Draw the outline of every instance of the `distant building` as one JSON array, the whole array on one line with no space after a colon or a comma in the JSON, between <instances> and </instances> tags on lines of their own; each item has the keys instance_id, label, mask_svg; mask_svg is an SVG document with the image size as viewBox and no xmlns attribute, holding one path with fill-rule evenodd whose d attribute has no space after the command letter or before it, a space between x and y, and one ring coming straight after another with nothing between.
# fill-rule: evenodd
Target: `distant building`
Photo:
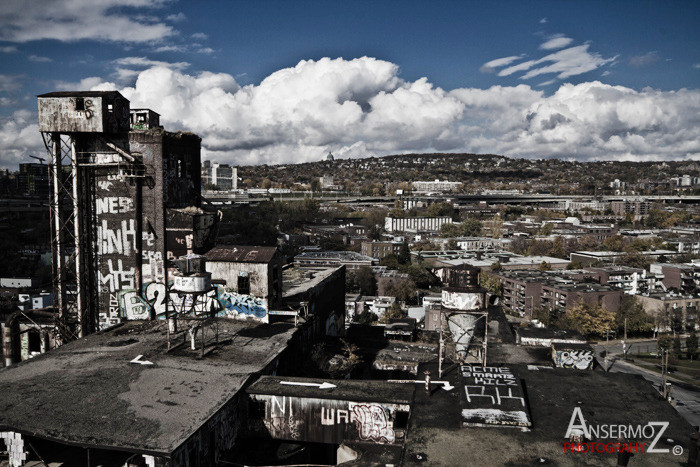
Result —
<instances>
[{"instance_id":1,"label":"distant building","mask_svg":"<svg viewBox=\"0 0 700 467\"><path fill-rule=\"evenodd\" d=\"M453 223L452 218L448 216L436 217L392 217L390 216L385 218L385 230L390 233L397 232L404 232L408 231L417 232L439 232L443 224L449 223Z\"/></svg>"},{"instance_id":2,"label":"distant building","mask_svg":"<svg viewBox=\"0 0 700 467\"><path fill-rule=\"evenodd\" d=\"M672 329L678 332L683 332L698 328L698 312L700 309L700 295L696 294L681 294L673 292L665 292L661 293L643 294L635 296L643 306L646 313L654 318L656 325L656 329L661 332L667 331Z\"/></svg>"},{"instance_id":3,"label":"distant building","mask_svg":"<svg viewBox=\"0 0 700 467\"><path fill-rule=\"evenodd\" d=\"M613 213L619 216L624 216L628 214L633 214L635 218L639 218L648 214L651 208L651 204L649 201L637 200L635 201L629 200L623 201L611 201L611 209Z\"/></svg>"},{"instance_id":4,"label":"distant building","mask_svg":"<svg viewBox=\"0 0 700 467\"><path fill-rule=\"evenodd\" d=\"M650 272L663 275L662 283L668 289L673 289L680 292L686 293L690 293L694 292L700 288L700 265L686 264L654 263L650 267Z\"/></svg>"},{"instance_id":5,"label":"distant building","mask_svg":"<svg viewBox=\"0 0 700 467\"><path fill-rule=\"evenodd\" d=\"M207 160L202 162L201 171L202 185L208 185L212 184L212 172L211 161Z\"/></svg>"},{"instance_id":6,"label":"distant building","mask_svg":"<svg viewBox=\"0 0 700 467\"><path fill-rule=\"evenodd\" d=\"M371 242L362 242L361 251L363 255L379 259L394 255L398 256L400 254L403 243L401 242L387 242L373 241Z\"/></svg>"},{"instance_id":7,"label":"distant building","mask_svg":"<svg viewBox=\"0 0 700 467\"><path fill-rule=\"evenodd\" d=\"M323 176L319 178L320 183L322 188L329 188L333 186L334 186L334 178L332 175L324 174Z\"/></svg>"},{"instance_id":8,"label":"distant building","mask_svg":"<svg viewBox=\"0 0 700 467\"><path fill-rule=\"evenodd\" d=\"M532 316L534 312L542 308L564 312L568 310L578 303L584 303L590 305L601 305L607 310L613 312L618 310L623 291L611 286L588 282L581 282L556 275L556 274L537 271L505 271L493 274L500 279L503 288L503 308L524 316Z\"/></svg>"},{"instance_id":9,"label":"distant building","mask_svg":"<svg viewBox=\"0 0 700 467\"><path fill-rule=\"evenodd\" d=\"M329 151L325 158L325 161L334 161L334 157L332 153Z\"/></svg>"},{"instance_id":10,"label":"distant building","mask_svg":"<svg viewBox=\"0 0 700 467\"><path fill-rule=\"evenodd\" d=\"M211 170L211 183L221 190L233 190L237 189L237 168L229 166L228 164L213 163Z\"/></svg>"},{"instance_id":11,"label":"distant building","mask_svg":"<svg viewBox=\"0 0 700 467\"><path fill-rule=\"evenodd\" d=\"M461 182L441 181L437 179L433 181L416 181L412 182L414 192L421 193L440 192L438 193L447 192L452 192L457 191L462 184Z\"/></svg>"},{"instance_id":12,"label":"distant building","mask_svg":"<svg viewBox=\"0 0 700 467\"><path fill-rule=\"evenodd\" d=\"M305 251L295 256L294 261L295 267L300 268L336 267L344 265L349 269L357 269L363 266L371 266L379 262L375 259L352 251Z\"/></svg>"},{"instance_id":13,"label":"distant building","mask_svg":"<svg viewBox=\"0 0 700 467\"><path fill-rule=\"evenodd\" d=\"M16 176L17 189L19 193L32 195L47 196L49 192L49 186L48 165L39 163L21 163L19 166L19 172Z\"/></svg>"},{"instance_id":14,"label":"distant building","mask_svg":"<svg viewBox=\"0 0 700 467\"><path fill-rule=\"evenodd\" d=\"M626 253L622 252L604 251L575 251L570 254L570 260L573 262L579 262L586 266L596 262L603 262L614 263L624 258ZM639 252L640 255L649 257L653 261L663 257L676 254L676 252L669 250L660 250L651 250Z\"/></svg>"},{"instance_id":15,"label":"distant building","mask_svg":"<svg viewBox=\"0 0 700 467\"><path fill-rule=\"evenodd\" d=\"M212 281L225 281L224 290L236 299L247 300L251 298L259 300L262 307L269 311L281 305L282 291L282 258L276 247L256 246L226 246L215 246L205 254L207 259L206 270L212 273Z\"/></svg>"}]
</instances>

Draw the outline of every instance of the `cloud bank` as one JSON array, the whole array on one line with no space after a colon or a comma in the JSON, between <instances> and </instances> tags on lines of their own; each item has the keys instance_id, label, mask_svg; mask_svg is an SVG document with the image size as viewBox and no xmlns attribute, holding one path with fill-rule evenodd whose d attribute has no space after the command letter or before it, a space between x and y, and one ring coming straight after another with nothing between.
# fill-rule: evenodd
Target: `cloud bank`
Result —
<instances>
[{"instance_id":1,"label":"cloud bank","mask_svg":"<svg viewBox=\"0 0 700 467\"><path fill-rule=\"evenodd\" d=\"M426 151L492 153L518 157L557 157L584 160L597 159L622 160L700 159L700 90L661 91L652 89L638 90L596 82L562 85L550 97L528 85L443 90L423 78L411 82L400 78L398 65L365 56L354 60L333 59L301 61L296 66L274 72L257 85L240 86L230 74L205 72L195 74L171 67L155 66L139 72L133 86L120 89L113 83L87 78L77 85L86 89L119 89L134 107L147 107L159 112L166 130L190 130L202 136L203 158L236 164L289 163L319 160L329 149L339 158ZM13 166L32 151L43 151L36 127L36 116L23 111L0 123L0 166Z\"/></svg>"}]
</instances>

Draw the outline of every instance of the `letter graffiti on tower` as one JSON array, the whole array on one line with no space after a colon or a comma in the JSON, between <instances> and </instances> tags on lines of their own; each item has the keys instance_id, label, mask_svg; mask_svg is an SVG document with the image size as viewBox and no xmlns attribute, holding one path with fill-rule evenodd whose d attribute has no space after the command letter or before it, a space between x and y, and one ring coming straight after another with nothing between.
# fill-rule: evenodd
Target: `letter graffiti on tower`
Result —
<instances>
[{"instance_id":1,"label":"letter graffiti on tower","mask_svg":"<svg viewBox=\"0 0 700 467\"><path fill-rule=\"evenodd\" d=\"M132 287L121 290L119 302L122 317L130 319L147 319L152 313L159 318L163 318L165 314L166 301L170 302L171 310L190 309L192 298L189 294L182 294L172 291L162 283L156 282L144 283L140 294ZM265 300L251 295L245 295L227 291L223 287L215 286L211 292L204 296L203 302L198 305L201 310L217 310L217 316L233 318L245 318L266 319L268 312Z\"/></svg>"}]
</instances>

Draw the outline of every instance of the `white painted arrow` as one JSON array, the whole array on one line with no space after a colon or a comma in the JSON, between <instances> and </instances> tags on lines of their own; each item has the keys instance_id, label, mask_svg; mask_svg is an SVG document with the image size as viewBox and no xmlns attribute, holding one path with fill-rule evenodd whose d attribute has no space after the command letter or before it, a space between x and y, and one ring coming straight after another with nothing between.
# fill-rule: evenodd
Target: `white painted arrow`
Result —
<instances>
[{"instance_id":1,"label":"white painted arrow","mask_svg":"<svg viewBox=\"0 0 700 467\"><path fill-rule=\"evenodd\" d=\"M328 382L318 383L295 382L281 381L280 384L287 385L309 386L313 387L317 387L320 389L327 389L334 388L337 386Z\"/></svg>"},{"instance_id":2,"label":"white painted arrow","mask_svg":"<svg viewBox=\"0 0 700 467\"><path fill-rule=\"evenodd\" d=\"M144 356L142 355L138 355L137 357L130 361L130 363L135 363L143 365L152 365L153 363L154 362L143 360L140 359Z\"/></svg>"},{"instance_id":3,"label":"white painted arrow","mask_svg":"<svg viewBox=\"0 0 700 467\"><path fill-rule=\"evenodd\" d=\"M455 387L451 385L449 381L432 381L431 379L430 383L433 384L442 384L444 390L449 391L451 390ZM389 380L386 382L395 383L406 383L425 384L425 380Z\"/></svg>"}]
</instances>

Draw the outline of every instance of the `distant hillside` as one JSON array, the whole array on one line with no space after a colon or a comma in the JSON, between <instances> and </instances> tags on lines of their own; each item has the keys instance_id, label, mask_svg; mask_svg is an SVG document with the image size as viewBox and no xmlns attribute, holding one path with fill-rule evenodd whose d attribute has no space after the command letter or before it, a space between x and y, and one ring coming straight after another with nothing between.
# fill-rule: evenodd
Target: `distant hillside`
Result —
<instances>
[{"instance_id":1,"label":"distant hillside","mask_svg":"<svg viewBox=\"0 0 700 467\"><path fill-rule=\"evenodd\" d=\"M616 162L610 161L588 162L567 161L558 159L515 159L497 155L431 153L395 155L357 159L345 159L286 165L241 166L238 173L243 188L266 187L294 187L311 184L313 180L328 174L334 178L334 183L347 190L356 191L388 193L398 188L410 189L410 182L417 180L447 180L465 183L462 191L468 192L479 189L517 189L525 191L545 191L576 194L591 194L597 190L606 190L615 178L632 186L644 180L661 181L683 175L700 176L700 164L690 161L654 162Z\"/></svg>"}]
</instances>

